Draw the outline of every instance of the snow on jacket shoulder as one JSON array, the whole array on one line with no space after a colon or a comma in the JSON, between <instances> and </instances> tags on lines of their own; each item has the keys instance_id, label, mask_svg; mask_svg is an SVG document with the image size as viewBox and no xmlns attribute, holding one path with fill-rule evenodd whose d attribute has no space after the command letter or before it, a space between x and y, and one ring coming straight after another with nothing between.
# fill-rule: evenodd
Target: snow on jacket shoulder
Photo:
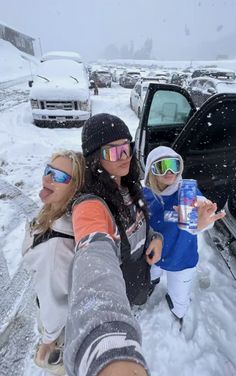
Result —
<instances>
[{"instance_id":1,"label":"snow on jacket shoulder","mask_svg":"<svg viewBox=\"0 0 236 376\"><path fill-rule=\"evenodd\" d=\"M132 315L130 305L126 295L125 284L120 266L119 247L119 241L116 226L107 206L98 199L92 199L80 203L73 208L73 225L77 246L77 250L74 260L72 274L72 288L69 300L69 313L66 328L66 340L64 357L66 369L69 376L97 376L103 367L115 360L132 360L141 364L146 368L146 364L141 349L141 334L139 325ZM135 225L127 236L133 245L136 236L136 248L133 253L139 252L138 240L145 241L146 227L145 222L139 226Z\"/></svg>"}]
</instances>

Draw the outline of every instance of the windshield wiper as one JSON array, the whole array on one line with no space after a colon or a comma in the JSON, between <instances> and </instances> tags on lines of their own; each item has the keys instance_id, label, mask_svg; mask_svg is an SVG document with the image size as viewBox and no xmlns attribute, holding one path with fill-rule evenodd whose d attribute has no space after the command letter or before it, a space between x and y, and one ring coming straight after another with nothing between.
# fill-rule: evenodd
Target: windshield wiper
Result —
<instances>
[{"instance_id":1,"label":"windshield wiper","mask_svg":"<svg viewBox=\"0 0 236 376\"><path fill-rule=\"evenodd\" d=\"M35 75L47 81L48 82L50 82L50 80L45 77L44 77L40 75Z\"/></svg>"},{"instance_id":2,"label":"windshield wiper","mask_svg":"<svg viewBox=\"0 0 236 376\"><path fill-rule=\"evenodd\" d=\"M79 82L80 81L76 78L72 76L69 76L76 81L78 84Z\"/></svg>"}]
</instances>

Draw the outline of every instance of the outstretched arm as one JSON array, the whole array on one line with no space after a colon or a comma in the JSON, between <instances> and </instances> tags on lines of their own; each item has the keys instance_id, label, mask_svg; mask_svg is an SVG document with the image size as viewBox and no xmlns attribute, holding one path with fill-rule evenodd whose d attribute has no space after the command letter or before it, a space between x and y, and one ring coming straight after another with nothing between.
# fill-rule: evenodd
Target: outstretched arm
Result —
<instances>
[{"instance_id":1,"label":"outstretched arm","mask_svg":"<svg viewBox=\"0 0 236 376\"><path fill-rule=\"evenodd\" d=\"M89 244L78 248L77 253L74 260L71 291L69 302L69 313L66 328L65 365L70 376L102 376L108 375L109 370L114 370L114 376L119 374L115 371L127 369L127 373L119 373L123 376L130 376L142 371L136 375L147 375L145 370L146 364L142 354L140 329L137 322L132 315L126 293L125 286L113 241L105 234L97 233L90 237Z\"/></svg>"},{"instance_id":2,"label":"outstretched arm","mask_svg":"<svg viewBox=\"0 0 236 376\"><path fill-rule=\"evenodd\" d=\"M116 246L109 232L107 213L103 212L104 208L103 204L92 202L79 204L73 216L73 222L75 234L78 244L72 270L72 280L69 304L69 313L66 328L66 338L64 362L69 376L120 376L134 376L148 376L146 363L141 350L141 335L139 326L132 314L126 294L125 284L119 263Z\"/></svg>"}]
</instances>

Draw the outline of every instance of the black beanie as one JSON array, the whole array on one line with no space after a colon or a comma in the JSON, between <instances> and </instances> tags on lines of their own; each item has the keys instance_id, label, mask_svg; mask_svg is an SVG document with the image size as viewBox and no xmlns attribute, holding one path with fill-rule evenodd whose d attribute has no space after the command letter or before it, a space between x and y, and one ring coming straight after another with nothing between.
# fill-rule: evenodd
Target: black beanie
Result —
<instances>
[{"instance_id":1,"label":"black beanie","mask_svg":"<svg viewBox=\"0 0 236 376\"><path fill-rule=\"evenodd\" d=\"M93 116L85 122L83 127L82 134L82 145L83 155L86 157L102 147L102 146L117 140L122 139L127 139L131 141L132 137L126 124L118 117L110 114L105 113L101 113Z\"/></svg>"}]
</instances>

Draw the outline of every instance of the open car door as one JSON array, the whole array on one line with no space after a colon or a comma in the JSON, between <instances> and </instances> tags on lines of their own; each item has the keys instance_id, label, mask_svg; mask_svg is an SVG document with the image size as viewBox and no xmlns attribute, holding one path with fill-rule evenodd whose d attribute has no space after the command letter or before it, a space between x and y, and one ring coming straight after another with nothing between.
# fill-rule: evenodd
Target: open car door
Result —
<instances>
[{"instance_id":1,"label":"open car door","mask_svg":"<svg viewBox=\"0 0 236 376\"><path fill-rule=\"evenodd\" d=\"M190 96L186 90L177 85L159 84L153 83L149 85L145 98L139 125L136 132L135 143L137 158L140 163L142 172L144 170L147 156L152 149L160 145L171 146L190 118L197 111Z\"/></svg>"},{"instance_id":2,"label":"open car door","mask_svg":"<svg viewBox=\"0 0 236 376\"><path fill-rule=\"evenodd\" d=\"M151 84L149 88L146 96L142 115L135 139L136 143L137 156L140 162L141 168L144 169L146 159L149 152L155 147L159 145L167 145L172 147L184 158L185 166L183 177L188 178L193 178L197 180L199 188L206 197L217 203L219 209L223 207L229 197L235 197L236 175L236 94L219 94L211 97L196 111L192 101L186 90L174 85L163 85Z\"/></svg>"}]
</instances>

